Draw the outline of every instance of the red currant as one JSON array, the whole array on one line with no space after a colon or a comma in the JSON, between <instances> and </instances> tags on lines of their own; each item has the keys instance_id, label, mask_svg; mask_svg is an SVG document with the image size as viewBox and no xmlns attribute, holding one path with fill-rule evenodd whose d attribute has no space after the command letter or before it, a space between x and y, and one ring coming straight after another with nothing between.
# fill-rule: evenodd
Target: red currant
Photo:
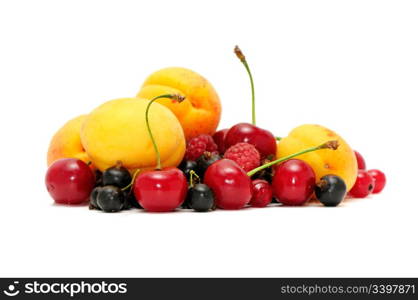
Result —
<instances>
[{"instance_id":1,"label":"red currant","mask_svg":"<svg viewBox=\"0 0 418 300\"><path fill-rule=\"evenodd\" d=\"M381 171L376 169L371 169L373 170L369 170L368 173L374 180L375 185L372 193L380 193L384 188L386 184L386 178L385 174Z\"/></svg>"},{"instance_id":2,"label":"red currant","mask_svg":"<svg viewBox=\"0 0 418 300\"><path fill-rule=\"evenodd\" d=\"M354 151L357 161L359 171L360 170L366 170L366 163L363 157L358 151Z\"/></svg>"},{"instance_id":3,"label":"red currant","mask_svg":"<svg viewBox=\"0 0 418 300\"><path fill-rule=\"evenodd\" d=\"M282 163L276 167L275 175L274 175L272 183L273 191L273 195L278 198L279 202L285 205L302 205L309 200L313 193L315 185L315 174L312 168L308 164L301 160L296 159L292 159Z\"/></svg>"},{"instance_id":4,"label":"red currant","mask_svg":"<svg viewBox=\"0 0 418 300\"><path fill-rule=\"evenodd\" d=\"M249 204L254 207L264 207L271 203L272 199L272 195L273 193L271 185L265 180L259 179L257 179L252 181L252 197Z\"/></svg>"},{"instance_id":5,"label":"red currant","mask_svg":"<svg viewBox=\"0 0 418 300\"><path fill-rule=\"evenodd\" d=\"M356 181L349 193L352 196L358 198L364 198L371 194L374 188L375 184L372 176L368 174L365 170L359 170L358 173Z\"/></svg>"},{"instance_id":6,"label":"red currant","mask_svg":"<svg viewBox=\"0 0 418 300\"><path fill-rule=\"evenodd\" d=\"M56 161L50 166L46 174L45 183L49 193L56 203L73 205L74 204L80 204L88 200L95 184L95 177L89 166L81 160L72 158L65 158Z\"/></svg>"}]
</instances>

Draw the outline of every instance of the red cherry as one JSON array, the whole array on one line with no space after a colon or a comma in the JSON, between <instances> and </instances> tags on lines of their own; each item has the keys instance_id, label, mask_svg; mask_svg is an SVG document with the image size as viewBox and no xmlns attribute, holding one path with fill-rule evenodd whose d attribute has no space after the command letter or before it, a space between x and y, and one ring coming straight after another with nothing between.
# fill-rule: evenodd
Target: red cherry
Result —
<instances>
[{"instance_id":1,"label":"red cherry","mask_svg":"<svg viewBox=\"0 0 418 300\"><path fill-rule=\"evenodd\" d=\"M312 168L306 162L296 159L292 159L282 163L276 167L275 174L272 181L273 193L278 200L285 205L302 205L309 200L314 191L315 183L315 174Z\"/></svg>"},{"instance_id":2,"label":"red cherry","mask_svg":"<svg viewBox=\"0 0 418 300\"><path fill-rule=\"evenodd\" d=\"M373 170L369 170L368 173L374 180L375 185L372 193L374 194L379 193L382 191L386 184L386 178L385 174L381 171L376 169L371 169Z\"/></svg>"},{"instance_id":3,"label":"red cherry","mask_svg":"<svg viewBox=\"0 0 418 300\"><path fill-rule=\"evenodd\" d=\"M240 48L237 45L234 49L235 54L244 66L248 74L250 81L251 86L252 106L252 124L244 123L240 123L232 127L228 132L225 139L226 143L226 149L238 143L242 143L243 142L253 144L261 154L261 158L263 159L271 155L276 156L276 139L272 133L266 130L260 128L256 126L255 96L254 81L246 58Z\"/></svg>"},{"instance_id":4,"label":"red cherry","mask_svg":"<svg viewBox=\"0 0 418 300\"><path fill-rule=\"evenodd\" d=\"M219 130L212 136L214 140L218 147L218 151L221 155L222 154L228 149L225 146L225 138L227 133L229 129L221 129L223 130Z\"/></svg>"},{"instance_id":5,"label":"red cherry","mask_svg":"<svg viewBox=\"0 0 418 300\"><path fill-rule=\"evenodd\" d=\"M168 212L174 210L184 202L187 192L187 181L182 171L176 168L169 168L162 170L144 172L136 177L134 184L134 194L138 202L145 210L153 212Z\"/></svg>"},{"instance_id":6,"label":"red cherry","mask_svg":"<svg viewBox=\"0 0 418 300\"><path fill-rule=\"evenodd\" d=\"M145 210L155 212L168 212L174 210L184 202L187 192L187 181L185 176L182 171L176 168L169 168L161 170L162 168L160 153L156 142L152 133L148 118L150 106L157 100L161 98L169 98L176 102L181 102L185 99L183 96L176 94L164 94L155 97L149 101L145 112L147 129L154 148L157 160L156 170L145 172L139 175L135 180L133 189L135 197L139 203Z\"/></svg>"},{"instance_id":7,"label":"red cherry","mask_svg":"<svg viewBox=\"0 0 418 300\"><path fill-rule=\"evenodd\" d=\"M254 145L260 153L262 158L264 158L270 155L276 155L277 144L274 135L270 132L248 123L239 123L230 128L225 138L226 149L238 143L244 142L249 143Z\"/></svg>"},{"instance_id":8,"label":"red cherry","mask_svg":"<svg viewBox=\"0 0 418 300\"><path fill-rule=\"evenodd\" d=\"M88 200L89 196L95 185L95 177L89 166L81 160L72 158L65 158L56 161L48 168L45 179L46 186L49 193L56 203L73 205L76 204L80 204Z\"/></svg>"},{"instance_id":9,"label":"red cherry","mask_svg":"<svg viewBox=\"0 0 418 300\"><path fill-rule=\"evenodd\" d=\"M204 183L210 187L214 191L216 205L221 208L226 209L239 209L244 207L251 199L252 188L251 181L244 170L237 165L234 161L226 159L221 159L209 166L204 176Z\"/></svg>"},{"instance_id":10,"label":"red cherry","mask_svg":"<svg viewBox=\"0 0 418 300\"><path fill-rule=\"evenodd\" d=\"M356 181L349 193L352 196L358 198L364 198L366 197L373 192L374 186L375 184L372 176L367 173L367 172L363 170L359 170L358 173Z\"/></svg>"},{"instance_id":11,"label":"red cherry","mask_svg":"<svg viewBox=\"0 0 418 300\"><path fill-rule=\"evenodd\" d=\"M363 157L358 151L354 151L357 161L359 171L360 170L366 170L366 163Z\"/></svg>"},{"instance_id":12,"label":"red cherry","mask_svg":"<svg viewBox=\"0 0 418 300\"><path fill-rule=\"evenodd\" d=\"M272 195L273 193L271 185L265 180L259 179L257 179L252 181L252 197L249 204L254 207L264 207L271 203L272 199Z\"/></svg>"}]
</instances>

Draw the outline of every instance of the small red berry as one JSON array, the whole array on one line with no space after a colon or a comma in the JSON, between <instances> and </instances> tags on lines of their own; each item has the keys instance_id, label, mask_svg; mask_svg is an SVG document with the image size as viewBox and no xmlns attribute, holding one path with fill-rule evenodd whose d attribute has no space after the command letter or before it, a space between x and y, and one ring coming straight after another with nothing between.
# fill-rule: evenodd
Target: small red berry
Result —
<instances>
[{"instance_id":1,"label":"small red berry","mask_svg":"<svg viewBox=\"0 0 418 300\"><path fill-rule=\"evenodd\" d=\"M236 162L240 167L244 169L244 171L248 172L260 166L260 154L256 148L252 144L246 143L238 143L229 148L224 154L224 158L232 160Z\"/></svg>"},{"instance_id":2,"label":"small red berry","mask_svg":"<svg viewBox=\"0 0 418 300\"><path fill-rule=\"evenodd\" d=\"M379 193L383 190L386 184L386 178L385 174L381 171L376 169L371 169L373 170L369 170L368 173L374 180L375 185L372 193L374 194Z\"/></svg>"},{"instance_id":3,"label":"small red berry","mask_svg":"<svg viewBox=\"0 0 418 300\"><path fill-rule=\"evenodd\" d=\"M200 157L204 152L217 152L217 148L218 148L216 144L211 136L206 134L202 134L188 141L187 147L185 155L186 160L193 160L193 161Z\"/></svg>"},{"instance_id":4,"label":"small red berry","mask_svg":"<svg viewBox=\"0 0 418 300\"><path fill-rule=\"evenodd\" d=\"M295 159L291 159L280 164L276 168L272 183L274 197L278 198L279 202L285 205L302 205L310 199L314 191L315 185L315 174L311 166L301 160Z\"/></svg>"},{"instance_id":5,"label":"small red berry","mask_svg":"<svg viewBox=\"0 0 418 300\"><path fill-rule=\"evenodd\" d=\"M259 179L257 179L252 181L252 197L249 204L254 207L264 207L271 203L272 201L272 195L273 193L271 185L265 180Z\"/></svg>"},{"instance_id":6,"label":"small red berry","mask_svg":"<svg viewBox=\"0 0 418 300\"><path fill-rule=\"evenodd\" d=\"M363 156L357 151L354 151L357 161L359 171L360 170L366 170L366 163Z\"/></svg>"},{"instance_id":7,"label":"small red berry","mask_svg":"<svg viewBox=\"0 0 418 300\"><path fill-rule=\"evenodd\" d=\"M352 196L358 198L364 198L368 196L368 195L372 193L375 185L373 177L363 170L359 170L358 173L356 181L349 193Z\"/></svg>"}]
</instances>

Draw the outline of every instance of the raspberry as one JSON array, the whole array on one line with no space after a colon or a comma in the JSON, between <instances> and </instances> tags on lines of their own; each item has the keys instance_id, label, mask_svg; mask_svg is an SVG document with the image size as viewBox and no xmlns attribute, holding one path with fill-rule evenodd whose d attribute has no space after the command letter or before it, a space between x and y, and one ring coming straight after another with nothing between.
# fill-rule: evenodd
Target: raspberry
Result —
<instances>
[{"instance_id":1,"label":"raspberry","mask_svg":"<svg viewBox=\"0 0 418 300\"><path fill-rule=\"evenodd\" d=\"M225 158L235 161L237 164L247 172L248 172L257 167L260 166L260 154L256 148L252 144L244 143L238 143L231 147L225 152L224 157Z\"/></svg>"},{"instance_id":2,"label":"raspberry","mask_svg":"<svg viewBox=\"0 0 418 300\"><path fill-rule=\"evenodd\" d=\"M204 152L217 152L217 146L213 139L210 135L204 134L202 134L188 141L185 157L188 160L193 160L193 161L200 157Z\"/></svg>"}]
</instances>

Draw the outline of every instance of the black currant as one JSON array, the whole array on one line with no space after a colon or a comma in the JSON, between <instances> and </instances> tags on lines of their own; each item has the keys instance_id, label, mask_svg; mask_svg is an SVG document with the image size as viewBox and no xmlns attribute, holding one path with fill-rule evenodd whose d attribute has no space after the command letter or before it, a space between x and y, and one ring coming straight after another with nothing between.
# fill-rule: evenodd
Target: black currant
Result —
<instances>
[{"instance_id":1,"label":"black currant","mask_svg":"<svg viewBox=\"0 0 418 300\"><path fill-rule=\"evenodd\" d=\"M268 167L270 168L266 168L258 172L251 177L253 180L256 179L260 179L268 181L270 183L272 183L272 181L274 174L274 168L272 167ZM274 156L273 155L269 155L268 157L262 160L260 165L263 165L270 162L274 160Z\"/></svg>"},{"instance_id":2,"label":"black currant","mask_svg":"<svg viewBox=\"0 0 418 300\"><path fill-rule=\"evenodd\" d=\"M260 179L265 180L270 183L272 182L273 174L272 168L267 168L258 172L251 177L251 179Z\"/></svg>"},{"instance_id":3,"label":"black currant","mask_svg":"<svg viewBox=\"0 0 418 300\"><path fill-rule=\"evenodd\" d=\"M143 209L142 207L136 199L134 194L132 190L127 190L123 191L125 199L124 208L125 209L129 209L133 207L135 207L133 208Z\"/></svg>"},{"instance_id":4,"label":"black currant","mask_svg":"<svg viewBox=\"0 0 418 300\"><path fill-rule=\"evenodd\" d=\"M124 196L124 199L123 210L128 210L132 208L133 207L131 202L129 198L131 197L131 194L129 190L127 191L122 191Z\"/></svg>"},{"instance_id":5,"label":"black currant","mask_svg":"<svg viewBox=\"0 0 418 300\"><path fill-rule=\"evenodd\" d=\"M188 190L185 201L181 204L181 208L186 209L191 209L190 203L192 192L191 192L193 188L191 185L188 189Z\"/></svg>"},{"instance_id":6,"label":"black currant","mask_svg":"<svg viewBox=\"0 0 418 300\"><path fill-rule=\"evenodd\" d=\"M219 154L216 153L204 152L204 154L199 157L196 161L198 166L198 172L197 172L199 176L203 176L206 170L210 165L219 160L222 158Z\"/></svg>"},{"instance_id":7,"label":"black currant","mask_svg":"<svg viewBox=\"0 0 418 300\"><path fill-rule=\"evenodd\" d=\"M89 206L90 209L99 209L98 205L97 204L97 198L99 191L103 188L99 186L93 189L90 195L90 199Z\"/></svg>"},{"instance_id":8,"label":"black currant","mask_svg":"<svg viewBox=\"0 0 418 300\"><path fill-rule=\"evenodd\" d=\"M102 210L106 212L117 212L123 209L125 201L125 198L123 193L119 187L113 186L108 185L103 187L98 191L97 198L97 206Z\"/></svg>"},{"instance_id":9,"label":"black currant","mask_svg":"<svg viewBox=\"0 0 418 300\"><path fill-rule=\"evenodd\" d=\"M180 164L179 168L185 175L188 180L190 177L190 173L192 170L196 172L197 172L198 166L196 161L189 160L185 160Z\"/></svg>"},{"instance_id":10,"label":"black currant","mask_svg":"<svg viewBox=\"0 0 418 300\"><path fill-rule=\"evenodd\" d=\"M189 189L188 197L190 202L190 208L191 208L198 212L204 212L208 211L212 209L214 205L214 198L212 190L205 184L196 184L195 186Z\"/></svg>"},{"instance_id":11,"label":"black currant","mask_svg":"<svg viewBox=\"0 0 418 300\"><path fill-rule=\"evenodd\" d=\"M103 173L100 171L99 170L95 170L95 177L96 179L95 186L102 186L103 184Z\"/></svg>"},{"instance_id":12,"label":"black currant","mask_svg":"<svg viewBox=\"0 0 418 300\"><path fill-rule=\"evenodd\" d=\"M323 177L317 184L315 188L315 194L317 198L323 205L328 206L336 206L340 204L345 197L347 190L346 185L343 179L338 176L334 175L327 175Z\"/></svg>"},{"instance_id":13,"label":"black currant","mask_svg":"<svg viewBox=\"0 0 418 300\"><path fill-rule=\"evenodd\" d=\"M102 178L103 184L104 185L112 185L121 188L123 188L127 186L131 183L132 178L129 171L124 167L122 165L119 161L116 166L111 167L104 171Z\"/></svg>"}]
</instances>

